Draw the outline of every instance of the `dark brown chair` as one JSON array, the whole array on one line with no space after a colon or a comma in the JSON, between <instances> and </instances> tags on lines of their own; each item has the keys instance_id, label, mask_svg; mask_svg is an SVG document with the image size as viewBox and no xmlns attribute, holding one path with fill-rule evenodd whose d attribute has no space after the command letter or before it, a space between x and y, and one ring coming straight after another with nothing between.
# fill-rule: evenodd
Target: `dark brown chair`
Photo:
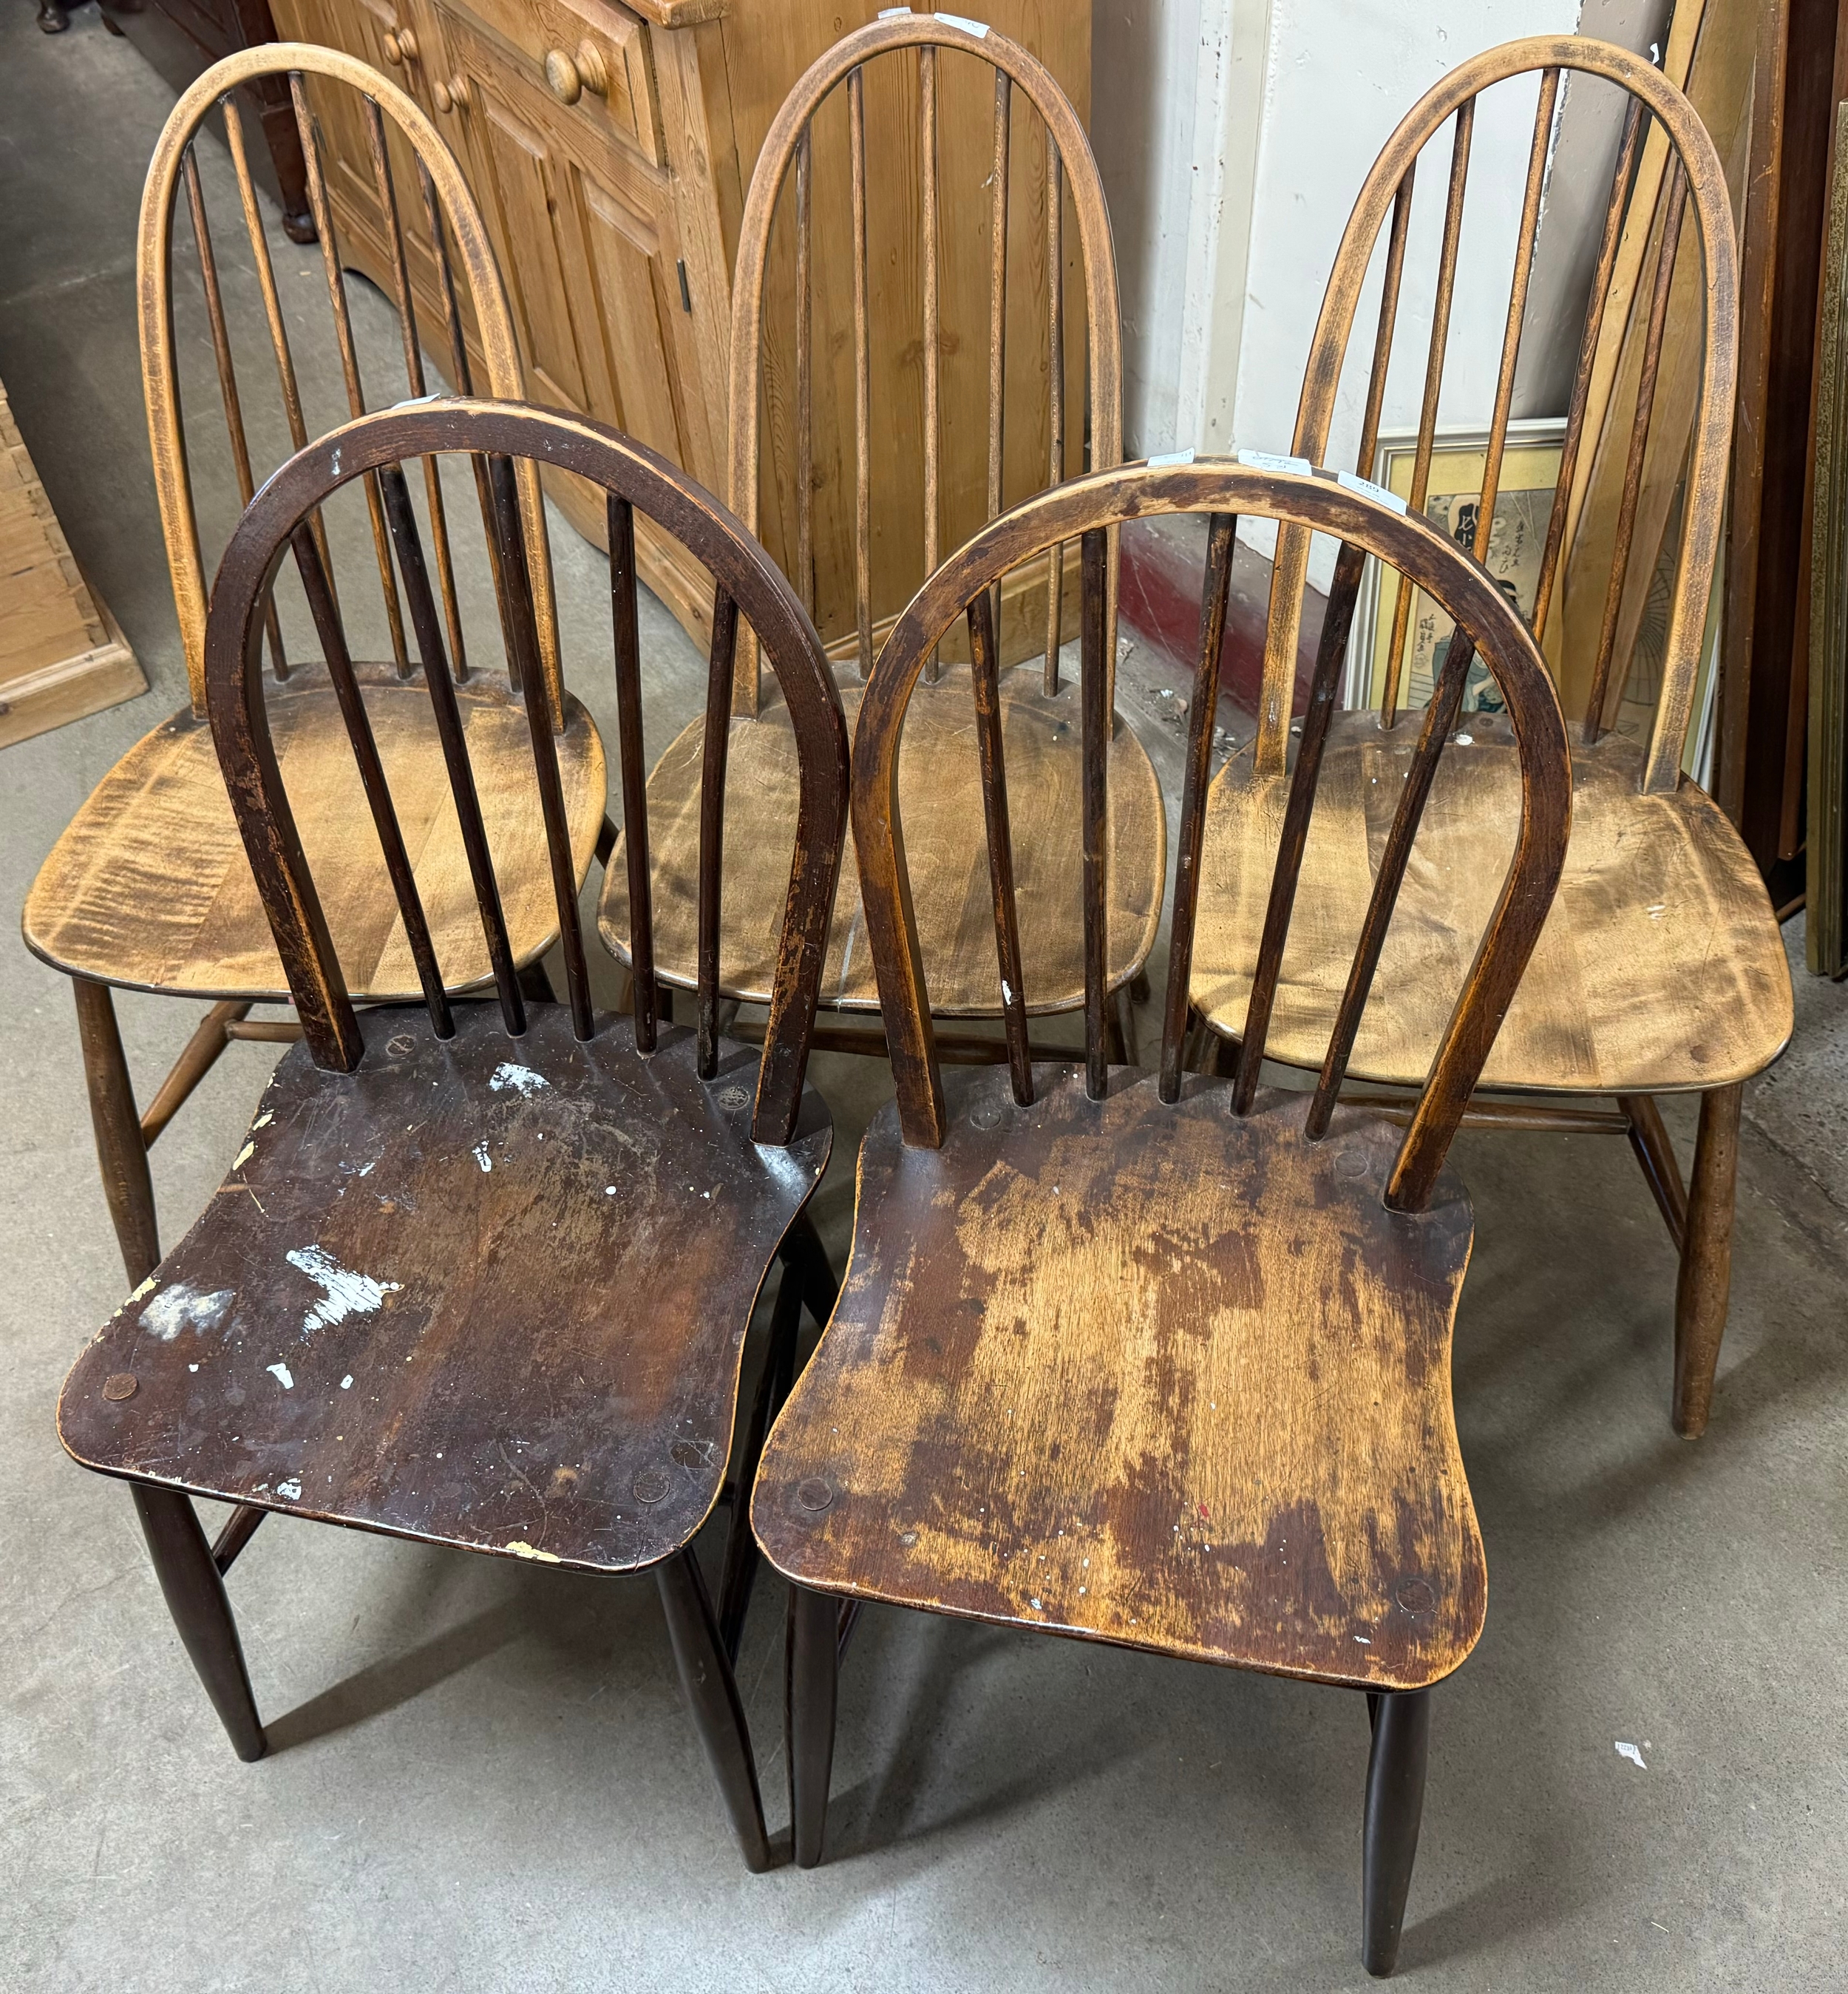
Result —
<instances>
[{"instance_id":1,"label":"dark brown chair","mask_svg":"<svg viewBox=\"0 0 1848 1994\"><path fill-rule=\"evenodd\" d=\"M1306 366L1293 448L1321 462L1367 270L1384 233L1385 279L1367 382L1357 469L1371 475L1395 327L1415 176L1423 149L1449 128L1448 193L1410 503L1423 509L1444 369L1477 101L1492 86L1538 74L1538 97L1473 550L1489 551L1545 173L1562 78L1621 91L1627 105L1532 608L1563 701L1583 714L1573 742L1576 820L1566 873L1547 927L1482 1077L1486 1097L1471 1112L1481 1125L1627 1136L1679 1254L1671 1419L1685 1437L1704 1430L1727 1317L1741 1088L1788 1043L1794 1018L1788 963L1766 889L1737 831L1682 766L1723 516L1737 363L1737 257L1722 162L1688 100L1641 57L1586 37L1545 36L1505 44L1457 65L1408 112L1367 176L1340 246ZM1353 1050L1357 1081L1419 1085L1446 1023L1444 993L1473 951L1518 812L1518 755L1504 722L1488 711L1466 716L1465 747L1439 773L1426 828L1428 861L1408 880L1386 950L1384 985ZM1415 756L1412 725L1398 724L1412 591L1394 598L1382 711L1340 714L1304 867L1322 904L1291 937L1268 1043L1272 1058L1314 1067L1338 1006L1397 787ZM1212 891L1196 951L1192 1000L1215 1033L1237 1040L1260 953L1265 877L1277 849L1307 536L1279 536L1258 737L1214 782L1203 862ZM1626 738L1607 719L1625 682L1679 484L1681 519L1653 726L1646 740ZM1627 324L1639 350L1610 385L1602 446L1624 471L1614 509L1600 511L1583 496L1600 434L1591 413L1600 353ZM1679 1091L1702 1097L1692 1180L1685 1185L1655 1097ZM1445 728L1462 714L1467 669L1455 653L1435 675L1430 698ZM1671 392L1661 365L1669 340L1701 358Z\"/></svg>"},{"instance_id":2,"label":"dark brown chair","mask_svg":"<svg viewBox=\"0 0 1848 1994\"><path fill-rule=\"evenodd\" d=\"M853 676L842 694L851 721L888 618L958 543L1004 509L1004 496L1121 459L1121 334L1115 257L1100 176L1082 122L1053 77L1027 49L979 22L899 9L845 35L808 69L781 106L759 152L741 224L732 313L729 503L774 548L805 602L851 598ZM1076 1010L1083 1002L1082 950L1075 914L1079 857L1063 834L1081 784L1075 700L1059 668L1072 562L1054 548L1041 570L1015 578L997 612L1005 655L1027 660L999 677L998 696L1011 765L1022 947L1035 1016ZM1008 1002L989 951L968 666L933 659L911 715L902 767L916 842L932 852L918 879L915 910L939 1018L994 1021ZM742 649L729 749L727 913L720 962L727 997L761 1003L771 977L777 875L787 840L793 767L785 716L759 699L758 673ZM1167 822L1158 777L1132 727L1117 717L1107 755L1111 1029L1121 1033L1160 921ZM652 773L658 968L665 982L691 987L700 730L696 724L670 746ZM845 867L823 982L823 1006L863 1019L878 1008L853 867ZM886 170L917 189L916 235L868 246L867 175ZM895 409L871 400L874 341L917 341L919 399ZM874 511L872 455L881 448L917 454L919 509L909 519ZM848 200L837 212L816 168L816 125L837 92L846 96ZM599 918L602 937L621 961L629 959L626 871L612 865ZM1046 322L1010 336L1010 277L1046 288ZM942 211L962 230L979 217L988 252L980 288L970 284ZM842 1019L817 1044L884 1056L883 1035ZM957 1057L993 1060L1000 1050L991 1035L952 1034ZM966 144L939 173L940 137L980 138L973 175ZM1044 172L1022 141L1028 119L1045 134ZM1014 208L1039 209L1039 227L1010 226ZM985 170L986 197L956 194ZM765 412L779 449L764 449ZM916 142L909 146L915 74Z\"/></svg>"},{"instance_id":3,"label":"dark brown chair","mask_svg":"<svg viewBox=\"0 0 1848 1994\"><path fill-rule=\"evenodd\" d=\"M955 555L906 610L875 666L857 728L851 795L864 903L898 1091L864 1139L850 1266L831 1322L770 1437L752 1499L753 1527L773 1564L794 1581L789 1663L796 1859L813 1865L822 1852L844 1602L874 1600L1365 1690L1374 1718L1364 1828L1364 1959L1377 1973L1393 1965L1419 1829L1431 1688L1464 1660L1484 1625L1485 1562L1455 1432L1449 1373L1452 1324L1473 1230L1467 1198L1443 1159L1559 878L1571 815L1570 757L1539 652L1486 574L1429 523L1328 478L1203 462L1095 474L1017 508ZM1330 618L1271 886L1265 947L1236 1081L1182 1073L1181 1059L1217 673L1237 515L1288 521L1340 537L1344 567L1375 553L1445 604L1498 680L1519 746L1523 789L1518 848L1407 1130L1335 1098L1443 735L1427 734L1402 798L1320 1080L1313 1093L1258 1089L1259 1067L1345 631ZM912 904L894 768L906 706L931 649L959 613L968 613L978 686L994 676L988 590L998 575L1062 540L1083 539L1086 1044L1083 1064L1029 1064L1022 1006L1008 1011L1009 1069L939 1069ZM1159 1076L1105 1064L1101 851L1104 583L1107 529L1128 516L1213 514L1191 722ZM1011 982L1018 968L1003 762L991 716L983 736L998 954Z\"/></svg>"},{"instance_id":4,"label":"dark brown chair","mask_svg":"<svg viewBox=\"0 0 1848 1994\"><path fill-rule=\"evenodd\" d=\"M731 1669L756 1554L736 1499L716 1611L690 1545L726 1488L747 1324L773 1259L785 1261L761 1389L744 1424L741 1489L790 1372L802 1297L825 1314L831 1287L803 1209L828 1159L832 1122L803 1074L846 813L847 738L838 701L810 622L766 555L723 508L663 460L601 425L514 404L423 403L358 420L290 460L258 493L232 540L215 584L205 652L207 705L233 807L306 1038L284 1057L221 1192L196 1225L82 1352L60 1396L60 1436L80 1463L130 1482L159 1579L184 1641L241 1757L265 1749L222 1575L270 1510L593 1572L655 1571L686 1694L750 1867L768 1862L752 1755ZM442 659L443 634L401 462L451 451L485 457L570 1002L527 1008L515 971L464 728L447 671L429 672L429 690L471 863L497 1002L450 999L371 727L330 615L321 633L426 1008L355 1013L277 760L258 660L266 603L282 558L293 550L311 603L327 600L312 516L339 485L375 475L423 656ZM789 705L802 762L796 855L787 881L779 967L763 1051L718 1039L712 952L704 957L697 1030L655 1028L644 920L634 1029L592 1013L550 695L539 655L512 458L568 470L606 490L612 545L614 657L631 841L645 855L633 537L635 510L682 543L716 577L712 706L722 737L738 617L750 619ZM208 1546L188 1498L196 1494L238 1505L216 1547ZM703 875L703 920L717 921L717 851ZM716 824L724 771L709 762L707 814Z\"/></svg>"},{"instance_id":5,"label":"dark brown chair","mask_svg":"<svg viewBox=\"0 0 1848 1994\"><path fill-rule=\"evenodd\" d=\"M347 406L357 417L368 399L310 101L360 125L369 143L392 269L404 371L382 399L423 395L426 380L411 272L442 299L444 363L460 392L470 392L471 339L488 393L518 400L525 392L512 320L485 229L453 156L414 101L362 62L334 50L281 43L244 50L211 66L180 98L162 132L144 187L137 245L142 376L156 485L191 697L111 768L57 841L27 895L22 930L28 947L72 979L104 1185L130 1282L140 1280L161 1257L147 1153L232 1036L293 1039L293 1020L248 1019L253 1004L286 999L288 986L228 805L205 712L206 574L191 478L204 424L183 425L174 327L176 211L183 197L205 305L231 465L246 504L264 470L245 417L257 406L250 375L237 371L196 145L219 110L240 193L229 232L246 237L265 313L282 417L295 451L310 440L299 382L239 108L239 87L259 77L286 84L297 115ZM336 688L323 658L290 653L273 608L267 613L272 730L294 792L301 835L317 868L343 882L332 933L350 992L363 1002L415 998L419 977L369 831ZM364 492L392 656L358 665L381 754L402 798L417 883L452 990L484 984L495 968L482 951L469 867L456 820L411 801L442 795L444 753L406 621L377 481ZM541 960L556 938L522 707L505 668L467 660L446 515L433 463L424 480L443 625L489 835L505 861L505 923L512 960L542 988ZM604 749L588 713L562 691L544 522L536 476L523 464L519 476L541 653L560 718L558 753L574 862L581 880L605 831ZM113 1009L114 987L216 999L145 1110L136 1104ZM313 524L331 603L351 605L366 584L335 568L319 518ZM486 521L485 468L476 466L477 496Z\"/></svg>"}]
</instances>

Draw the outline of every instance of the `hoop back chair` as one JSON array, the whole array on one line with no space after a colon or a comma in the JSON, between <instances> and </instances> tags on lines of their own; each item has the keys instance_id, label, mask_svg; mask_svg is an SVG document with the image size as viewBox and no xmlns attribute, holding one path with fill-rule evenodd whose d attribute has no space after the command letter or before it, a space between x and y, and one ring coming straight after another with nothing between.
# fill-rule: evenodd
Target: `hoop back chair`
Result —
<instances>
[{"instance_id":1,"label":"hoop back chair","mask_svg":"<svg viewBox=\"0 0 1848 1994\"><path fill-rule=\"evenodd\" d=\"M1035 242L1047 272L1045 481L1060 482L1086 439L1097 467L1121 461L1121 334L1114 255L1100 182L1083 124L1044 66L1007 36L957 17L896 11L846 36L808 69L782 106L758 154L741 224L732 312L729 502L753 531L760 520L764 406L794 447L792 490L777 510L795 587L813 608L817 557L816 493L844 512L847 495L815 447L833 356L814 337L812 294L817 272L814 123L837 89L847 94L853 307L851 416L837 445L842 474L850 456L856 676L864 684L876 644L875 552L899 544L906 522L873 517L871 470L876 415L888 434L910 413L874 410L871 383L876 272L868 239L867 72L916 51L922 490L920 580L939 564L946 521L968 508L945 453L946 317L939 124L949 116L946 55L977 58L993 73L984 516L1001 512L1008 459L1009 376L1020 365L1008 342L1015 94L1025 99L1045 132L1043 231ZM1083 1002L1083 974L1075 908L1078 856L1063 836L1080 785L1076 716L1060 686L1066 550L1048 553L1041 670L1008 672L998 693L1015 780L1015 830L1023 938L1037 1013L1072 1010ZM934 863L920 875L917 913L939 1016L993 1019L1005 1009L984 934L980 773L970 749L972 690L968 670L933 660L909 725L905 776L919 847L929 840ZM772 968L775 875L787 839L792 773L786 718L760 706L758 668L741 646L730 740L726 849L731 875L720 973L727 998L761 1002ZM1107 947L1112 992L1138 978L1157 932L1165 867L1165 818L1153 766L1128 725L1116 725L1109 749L1109 865L1116 885ZM672 745L652 773L658 968L668 983L687 987L693 974L693 848L703 735L696 725ZM823 986L823 1005L850 1013L876 1011L879 998L862 933L855 869L845 866ZM793 384L766 352L765 311L779 203L793 177ZM1068 423L1065 202L1068 188L1083 263L1087 421ZM600 923L605 942L625 961L629 950L626 877L612 869ZM824 1032L818 1044L884 1054L878 1034L850 1027ZM994 1040L965 1036L954 1043L960 1057L995 1059ZM849 682L842 695L851 720L861 685ZM881 280L902 293L905 278L895 269Z\"/></svg>"},{"instance_id":2,"label":"hoop back chair","mask_svg":"<svg viewBox=\"0 0 1848 1994\"><path fill-rule=\"evenodd\" d=\"M1720 159L1685 97L1644 60L1606 43L1566 36L1514 42L1458 65L1406 115L1367 176L1342 239L1306 366L1293 447L1305 459L1322 461L1367 266L1384 233L1384 280L1356 468L1374 470L1419 155L1448 123L1452 131L1447 193L1409 503L1425 507L1478 96L1494 84L1539 72L1539 88L1472 551L1489 553L1551 136L1564 74L1615 84L1630 98L1595 269L1531 621L1542 642L1559 616L1566 552L1592 553L1602 526L1584 502L1596 362L1631 320L1605 321L1614 302L1643 328L1640 360L1607 394L1606 447L1622 451L1623 478L1600 601L1567 622L1562 673L1589 687L1573 747L1576 797L1573 846L1551 919L1481 1078L1494 1091L1615 1096L1614 1105L1484 1102L1477 1118L1497 1125L1627 1135L1681 1255L1672 1419L1684 1435L1704 1428L1726 1312L1740 1084L1776 1057L1792 1028L1789 972L1767 894L1744 845L1713 800L1682 771L1722 520L1736 373L1737 255ZM1434 677L1428 723L1461 735L1437 780L1427 826L1429 858L1409 879L1384 948L1386 999L1371 1007L1353 1051L1352 1072L1364 1081L1415 1087L1427 1073L1446 1019L1435 995L1469 958L1511 836L1518 793L1516 747L1498 715L1463 712L1466 669L1456 646ZM1413 591L1401 586L1394 602L1382 709L1333 715L1320 803L1304 862L1322 911L1292 937L1267 1043L1271 1057L1314 1067L1329 1036L1395 797L1416 752L1398 712ZM1204 862L1217 911L1196 947L1193 1001L1213 1032L1237 1040L1260 953L1264 903L1250 884L1275 845L1287 772L1292 683L1308 536L1285 528L1277 545L1259 731L1251 752L1227 765L1209 800ZM1644 745L1605 725L1635 639L1653 557L1631 571L1646 487L1673 484L1680 444L1655 436L1672 301L1686 293L1705 347L1689 422L1679 544L1653 730ZM1696 1089L1703 1095L1691 1199L1653 1095ZM1362 576L1357 557L1336 572L1327 614L1347 615ZM1699 282L1675 275L1684 231L1698 245ZM1614 281L1627 228L1636 258L1628 299ZM1588 670L1570 646L1596 632Z\"/></svg>"},{"instance_id":3,"label":"hoop back chair","mask_svg":"<svg viewBox=\"0 0 1848 1994\"><path fill-rule=\"evenodd\" d=\"M1487 1578L1452 1415L1448 1354L1473 1221L1444 1156L1543 920L1562 864L1571 810L1570 754L1539 652L1487 576L1429 523L1327 478L1206 461L1097 473L1018 506L951 558L907 609L884 649L860 710L851 793L864 902L898 1088L864 1138L850 1266L833 1316L768 1442L753 1500L753 1526L769 1559L796 1584L789 1660L796 1860L817 1861L825 1824L843 1601L871 1599L1368 1690L1377 1699L1367 1804L1364 1957L1374 1972L1391 1966L1415 1848L1430 1688L1466 1657L1484 1623ZM1258 1072L1319 768L1306 749L1295 772L1237 1081L1182 1073L1189 957L1203 895L1199 859L1237 515L1293 522L1391 561L1446 605L1503 688L1521 760L1517 848L1406 1131L1336 1101L1340 1066L1368 999L1377 951L1359 951L1315 1092L1258 1091ZM1022 1006L1008 1012L1009 1067L945 1074L936 1055L895 770L900 726L933 646L965 611L978 670L993 673L988 590L1005 570L1073 538L1083 543L1086 1044L1083 1065L1032 1062ZM1156 1074L1108 1065L1104 1041L1104 608L1107 529L1128 516L1213 514L1187 759L1161 1064ZM1019 969L1001 745L989 719L984 749L995 947L1011 982ZM1370 934L1389 916L1444 737L1426 729L1370 910ZM1327 705L1345 629L1332 616L1322 639L1318 696Z\"/></svg>"},{"instance_id":4,"label":"hoop back chair","mask_svg":"<svg viewBox=\"0 0 1848 1994\"><path fill-rule=\"evenodd\" d=\"M594 1572L655 1571L689 1700L750 1866L768 1862L752 1757L731 1668L755 1556L738 1499L716 1611L690 1545L720 1496L734 1441L745 1328L773 1259L786 1259L763 1389L748 1420L743 1482L793 1362L797 1308L827 1278L802 1214L832 1145L827 1110L803 1078L846 810L847 740L837 698L812 625L767 557L723 508L662 459L601 425L510 404L433 402L361 419L293 458L259 492L227 549L207 626L207 697L228 791L306 1036L282 1060L219 1197L77 1359L60 1398L60 1436L82 1465L130 1481L157 1572L184 1641L241 1757L259 1757L265 1742L221 1577L270 1510ZM265 608L281 560L292 550L315 597L314 512L343 483L375 477L424 656L442 659L443 630L402 462L443 451L483 455L519 659L569 1002L526 1008L491 871L479 913L497 1002L452 1002L364 704L345 707L375 828L420 970L424 1009L356 1012L285 783L260 678ZM718 1039L712 965L701 980L699 1028L657 1030L640 975L633 1030L592 1012L557 740L539 650L512 458L563 468L604 488L616 546L632 550L635 509L683 543L716 577L714 697L724 715L739 615L751 619L789 705L801 757L799 815L778 979L762 1052ZM612 588L614 657L624 740L641 735L633 557ZM439 702L457 810L477 845L486 827L453 699ZM208 1547L187 1497L197 1493L239 1505L216 1550Z\"/></svg>"},{"instance_id":5,"label":"hoop back chair","mask_svg":"<svg viewBox=\"0 0 1848 1994\"><path fill-rule=\"evenodd\" d=\"M239 52L214 65L180 98L163 130L145 183L138 241L142 376L156 484L189 682L190 704L139 742L111 770L58 841L27 897L22 927L28 947L73 979L98 1143L113 1220L131 1280L139 1280L160 1257L147 1150L234 1035L293 1039L291 1021L246 1021L253 1003L286 999L289 987L239 842L207 725L204 664L206 585L180 385L174 321L173 211L183 195L189 214L233 471L242 503L255 489L247 375L241 385L197 149L214 107L220 108L291 449L309 441L302 388L250 160L239 87L255 77L286 77L299 126L345 397L352 415L364 412L367 393L304 79L359 94L389 234L406 391L421 397L427 385L388 144L409 150L444 307L447 365L464 392L473 376L461 309L465 296L490 391L515 399L524 392L510 315L486 234L454 159L414 101L362 63L333 50L283 43ZM392 1001L418 993L418 973L375 851L328 660L290 656L273 604L265 612L274 731L314 862L347 880L334 932L348 986L359 1001ZM445 791L443 746L406 629L378 483L364 491L393 657L355 667L383 759L406 803L406 834L453 988L488 978L460 821L436 807ZM478 769L488 838L505 865L508 943L516 965L534 965L556 937L518 690L505 672L469 666L442 489L426 464L425 491L455 691ZM588 714L562 692L545 522L531 466L518 472L530 576L577 865L584 872L603 827L604 751ZM111 986L217 999L146 1111L138 1111L115 1016ZM319 515L312 523L327 598L310 606L321 642L347 649L340 605L354 601L354 577L338 574ZM484 465L474 471L484 528L489 522Z\"/></svg>"}]
</instances>

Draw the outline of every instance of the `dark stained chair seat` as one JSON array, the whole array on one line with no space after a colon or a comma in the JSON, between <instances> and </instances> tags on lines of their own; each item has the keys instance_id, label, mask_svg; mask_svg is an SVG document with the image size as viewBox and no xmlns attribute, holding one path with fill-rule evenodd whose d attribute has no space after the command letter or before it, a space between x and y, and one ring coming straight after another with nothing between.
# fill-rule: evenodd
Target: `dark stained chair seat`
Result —
<instances>
[{"instance_id":1,"label":"dark stained chair seat","mask_svg":"<svg viewBox=\"0 0 1848 1994\"><path fill-rule=\"evenodd\" d=\"M534 1006L525 1036L509 1040L493 1005L458 1006L455 1038L438 1041L421 1009L368 1021L364 1057L351 1074L316 1069L303 1046L286 1055L256 1113L248 1143L204 1215L78 1358L60 1400L60 1434L86 1466L271 1509L604 1572L649 1567L686 1544L712 1510L727 1472L745 1331L761 1280L826 1162L833 1135L825 1105L810 1088L787 1150L751 1141L757 1049L724 1045L714 1080L697 1078L693 1033L666 1029L654 1055L638 1054L627 1020L610 1020L580 1043L566 1006Z\"/></svg>"},{"instance_id":2,"label":"dark stained chair seat","mask_svg":"<svg viewBox=\"0 0 1848 1994\"><path fill-rule=\"evenodd\" d=\"M1105 1099L1087 1099L1083 1067L1035 1066L1032 1106L1015 1106L1003 1070L946 1071L946 1139L940 1149L902 1145L895 1108L882 1109L864 1139L850 1267L833 1321L769 1438L751 1516L771 1561L804 1587L1375 1690L1424 1689L1456 1669L1478 1639L1486 1610L1486 1565L1452 1417L1451 1331L1473 1228L1466 1194L1447 1172L1422 1213L1388 1211L1381 1192L1403 1132L1374 1115L1339 1108L1325 1140L1303 1139L1307 1095L1275 1092L1240 1119L1223 1084L1190 1078L1176 1107L1159 1102L1155 1078L1114 1068Z\"/></svg>"},{"instance_id":3,"label":"dark stained chair seat","mask_svg":"<svg viewBox=\"0 0 1848 1994\"><path fill-rule=\"evenodd\" d=\"M289 989L231 807L209 725L186 710L148 734L108 773L56 844L26 898L22 927L28 947L64 972L106 984L222 999L286 1001ZM420 983L327 668L317 661L265 690L275 751L310 869L328 883L329 920L349 993L359 1002L416 999ZM392 666L355 666L447 985L463 989L488 981L492 972L429 696L421 675L402 680ZM557 924L526 714L504 678L477 672L456 693L516 966L538 961L558 938ZM594 853L606 808L605 755L594 724L578 700L567 695L566 727L556 743L574 864L581 884Z\"/></svg>"}]
</instances>

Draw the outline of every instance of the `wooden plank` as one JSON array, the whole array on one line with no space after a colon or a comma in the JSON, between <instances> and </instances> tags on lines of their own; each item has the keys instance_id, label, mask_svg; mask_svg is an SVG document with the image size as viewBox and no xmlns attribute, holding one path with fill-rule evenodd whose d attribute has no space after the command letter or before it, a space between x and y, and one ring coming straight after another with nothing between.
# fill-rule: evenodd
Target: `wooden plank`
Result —
<instances>
[{"instance_id":1,"label":"wooden plank","mask_svg":"<svg viewBox=\"0 0 1848 1994\"><path fill-rule=\"evenodd\" d=\"M0 385L0 747L29 738L136 697L148 688L145 677L126 640L88 588L77 566L12 416L3 385Z\"/></svg>"}]
</instances>

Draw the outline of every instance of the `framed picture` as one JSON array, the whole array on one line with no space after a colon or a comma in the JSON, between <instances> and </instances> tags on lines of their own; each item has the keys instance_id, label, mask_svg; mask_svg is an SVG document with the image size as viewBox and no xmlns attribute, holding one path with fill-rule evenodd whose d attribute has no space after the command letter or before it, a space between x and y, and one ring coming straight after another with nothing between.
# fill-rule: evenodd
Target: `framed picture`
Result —
<instances>
[{"instance_id":1,"label":"framed picture","mask_svg":"<svg viewBox=\"0 0 1848 1994\"><path fill-rule=\"evenodd\" d=\"M1562 457L1565 421L1551 419L1510 423L1486 564L1525 619L1531 619L1548 523ZM1469 550L1474 548L1489 433L1481 429L1437 432L1431 460L1424 514ZM1364 574L1348 648L1345 704L1355 707L1379 707L1383 701L1401 577L1370 558ZM1401 711L1425 705L1454 625L1438 605L1419 591L1415 594L1406 631L1397 701ZM1410 498L1416 449L1415 431L1382 436L1375 462L1374 481L1402 498ZM1463 701L1465 711L1499 709L1500 698L1487 667L1479 663L1472 667Z\"/></svg>"}]
</instances>

